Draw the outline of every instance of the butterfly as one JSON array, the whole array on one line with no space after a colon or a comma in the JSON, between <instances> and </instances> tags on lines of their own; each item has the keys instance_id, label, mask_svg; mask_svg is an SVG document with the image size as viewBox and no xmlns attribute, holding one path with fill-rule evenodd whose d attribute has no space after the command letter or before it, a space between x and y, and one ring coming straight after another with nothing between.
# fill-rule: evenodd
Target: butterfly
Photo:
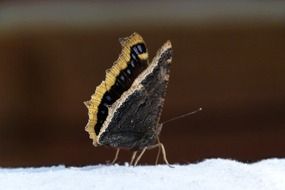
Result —
<instances>
[{"instance_id":1,"label":"butterfly","mask_svg":"<svg viewBox=\"0 0 285 190\"><path fill-rule=\"evenodd\" d=\"M154 148L158 148L156 164L162 151L164 162L169 165L166 156L164 145L160 142L159 137L163 124L159 122L165 99L166 91L169 79L169 75L172 58L172 46L170 41L167 41L158 51L156 55L150 63L147 48L142 36L137 33L133 33L128 37L119 39L122 49L121 53L110 69L106 70L106 77L97 88L89 101L84 102L88 110L89 119L85 129L89 134L90 139L92 139L94 147L99 145L109 146L117 149L115 157L111 163L115 163L121 149L127 149L133 151L130 165L137 165L145 151ZM139 155L136 154L140 151Z\"/></svg>"}]
</instances>

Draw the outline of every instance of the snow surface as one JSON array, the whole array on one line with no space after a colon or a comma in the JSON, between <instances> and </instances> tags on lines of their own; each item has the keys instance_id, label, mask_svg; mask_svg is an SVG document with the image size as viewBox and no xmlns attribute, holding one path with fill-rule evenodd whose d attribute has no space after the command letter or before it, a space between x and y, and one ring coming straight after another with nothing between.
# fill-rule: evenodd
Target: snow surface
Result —
<instances>
[{"instance_id":1,"label":"snow surface","mask_svg":"<svg viewBox=\"0 0 285 190\"><path fill-rule=\"evenodd\" d=\"M154 166L140 166L134 167L125 165L121 166L117 165L111 166L102 165L81 167L68 167L60 166L36 168L18 168L12 169L0 168L0 189L7 190L65 190L102 190L106 189L110 190L125 189L131 190L140 189L146 190L151 189L161 189L166 190L171 189L184 190L182 189L197 190L285 190L285 159L270 159L251 164L246 164L231 160L221 159L209 159L199 163L186 165L173 165L174 169L164 165Z\"/></svg>"}]
</instances>

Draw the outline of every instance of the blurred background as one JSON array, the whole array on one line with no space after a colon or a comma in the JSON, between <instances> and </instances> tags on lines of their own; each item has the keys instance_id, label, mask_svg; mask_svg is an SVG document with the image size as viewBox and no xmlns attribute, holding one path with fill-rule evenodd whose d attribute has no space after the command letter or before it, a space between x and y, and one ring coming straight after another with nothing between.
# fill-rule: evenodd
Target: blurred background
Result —
<instances>
[{"instance_id":1,"label":"blurred background","mask_svg":"<svg viewBox=\"0 0 285 190\"><path fill-rule=\"evenodd\" d=\"M118 38L127 36L134 32L140 33L146 41L151 58L166 40L171 40L174 51L173 63L166 102L161 120L164 121L177 115L203 107L203 111L189 117L172 122L164 127L160 138L166 148L170 163L183 163L196 162L208 158L218 157L235 159L246 162L251 162L274 157L285 157L285 84L285 1L119 1L43 1L0 1L0 167L38 166L63 164L77 166L102 163L113 158L115 150L104 147L95 148L84 129L88 119L87 110L82 102L88 100L96 87L105 78L105 71L116 59L121 50ZM149 151L144 156L141 163L154 164L156 151ZM131 152L123 151L119 159L120 164L130 160Z\"/></svg>"}]
</instances>

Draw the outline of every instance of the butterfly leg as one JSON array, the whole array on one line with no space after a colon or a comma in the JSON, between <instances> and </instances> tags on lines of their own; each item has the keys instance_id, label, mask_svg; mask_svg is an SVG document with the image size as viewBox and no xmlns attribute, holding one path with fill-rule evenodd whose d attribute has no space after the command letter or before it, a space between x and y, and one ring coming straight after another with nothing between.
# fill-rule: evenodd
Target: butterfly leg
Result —
<instances>
[{"instance_id":1,"label":"butterfly leg","mask_svg":"<svg viewBox=\"0 0 285 190\"><path fill-rule=\"evenodd\" d=\"M170 167L172 167L169 163L167 159L166 152L164 145L159 141L159 139L157 139L158 141L158 143L144 148L143 149L139 155L136 159L134 163L134 166L136 166L147 149L148 150L158 147L159 148L158 151L156 158L155 166L156 165L157 165L160 154L162 153L163 159L166 164ZM133 157L132 155L132 160L130 164L131 165L132 165L134 157L135 157L134 154L136 154L136 152L134 152Z\"/></svg>"},{"instance_id":2,"label":"butterfly leg","mask_svg":"<svg viewBox=\"0 0 285 190\"><path fill-rule=\"evenodd\" d=\"M147 147L143 148L143 149L137 158L134 164L134 166L136 166L143 155L147 149L149 147Z\"/></svg>"},{"instance_id":3,"label":"butterfly leg","mask_svg":"<svg viewBox=\"0 0 285 190\"><path fill-rule=\"evenodd\" d=\"M135 159L137 152L138 151L134 151L132 155L131 160L129 165L133 165L133 163Z\"/></svg>"},{"instance_id":4,"label":"butterfly leg","mask_svg":"<svg viewBox=\"0 0 285 190\"><path fill-rule=\"evenodd\" d=\"M159 143L159 144L161 148L164 161L169 167L172 167L169 163L166 156L166 153L164 145L161 143Z\"/></svg>"},{"instance_id":5,"label":"butterfly leg","mask_svg":"<svg viewBox=\"0 0 285 190\"><path fill-rule=\"evenodd\" d=\"M115 164L116 160L117 161L120 150L121 149L117 148L115 156L112 162L111 163L111 164Z\"/></svg>"},{"instance_id":6,"label":"butterfly leg","mask_svg":"<svg viewBox=\"0 0 285 190\"><path fill-rule=\"evenodd\" d=\"M166 152L164 145L159 141L159 140L158 138L158 143L154 145L147 147L148 150L158 147L159 148L158 153L157 155L155 164L157 165L160 154L162 152L164 162L170 167L172 167L169 163L167 159Z\"/></svg>"},{"instance_id":7,"label":"butterfly leg","mask_svg":"<svg viewBox=\"0 0 285 190\"><path fill-rule=\"evenodd\" d=\"M158 150L156 158L155 165L159 164L158 163L161 152L161 146L158 146Z\"/></svg>"},{"instance_id":8,"label":"butterfly leg","mask_svg":"<svg viewBox=\"0 0 285 190\"><path fill-rule=\"evenodd\" d=\"M158 150L156 158L155 165L159 164L158 163L161 152L161 147L162 146L158 145ZM160 143L161 143L159 138L157 135L157 142Z\"/></svg>"},{"instance_id":9,"label":"butterfly leg","mask_svg":"<svg viewBox=\"0 0 285 190\"><path fill-rule=\"evenodd\" d=\"M146 147L148 151L149 150L159 147L157 148L159 148L158 151L156 158L155 165L157 165L161 152L161 147L159 143Z\"/></svg>"},{"instance_id":10,"label":"butterfly leg","mask_svg":"<svg viewBox=\"0 0 285 190\"><path fill-rule=\"evenodd\" d=\"M137 158L134 164L134 166L136 166L147 149L148 150L152 149L158 147L159 147L159 151L157 155L156 162L156 166L157 164L160 153L160 144L156 144L151 146L150 146L143 148L143 149Z\"/></svg>"}]
</instances>

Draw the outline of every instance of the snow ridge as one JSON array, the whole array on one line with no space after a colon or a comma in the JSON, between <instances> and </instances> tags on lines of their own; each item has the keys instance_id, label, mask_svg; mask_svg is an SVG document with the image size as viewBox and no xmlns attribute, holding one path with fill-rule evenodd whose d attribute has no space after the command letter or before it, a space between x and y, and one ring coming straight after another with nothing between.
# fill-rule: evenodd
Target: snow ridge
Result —
<instances>
[{"instance_id":1,"label":"snow ridge","mask_svg":"<svg viewBox=\"0 0 285 190\"><path fill-rule=\"evenodd\" d=\"M49 189L64 190L73 190L78 189L82 190L127 189L162 189L166 190L175 189L184 190L182 189L199 190L257 190L285 190L285 159L275 159L273 158L250 164L243 163L232 160L222 159L208 159L199 163L184 165L173 165L174 169L165 165L151 166L139 166L135 167L114 165L112 166L101 165L80 167L72 167L58 166L35 168L14 168L8 169L4 168L0 168L0 185L1 189L12 190L45 190Z\"/></svg>"}]
</instances>

